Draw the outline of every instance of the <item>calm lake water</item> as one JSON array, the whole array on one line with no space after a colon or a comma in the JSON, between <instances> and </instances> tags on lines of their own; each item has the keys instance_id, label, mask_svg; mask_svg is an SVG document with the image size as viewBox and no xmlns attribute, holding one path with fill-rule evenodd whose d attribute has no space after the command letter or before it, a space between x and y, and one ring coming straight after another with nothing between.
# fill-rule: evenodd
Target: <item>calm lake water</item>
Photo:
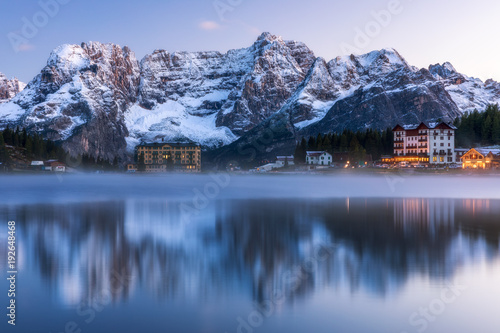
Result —
<instances>
[{"instance_id":1,"label":"calm lake water","mask_svg":"<svg viewBox=\"0 0 500 333\"><path fill-rule=\"evenodd\" d=\"M249 177L231 176L105 177L2 177L0 182L4 187L0 198L0 268L4 277L7 270L7 221L16 220L18 230L17 325L13 328L7 325L6 310L2 311L1 332L263 332L407 332L467 332L498 333L500 326L500 202L496 178L376 176L372 177L318 176ZM3 278L0 292L3 310L7 306L7 284Z\"/></svg>"}]
</instances>

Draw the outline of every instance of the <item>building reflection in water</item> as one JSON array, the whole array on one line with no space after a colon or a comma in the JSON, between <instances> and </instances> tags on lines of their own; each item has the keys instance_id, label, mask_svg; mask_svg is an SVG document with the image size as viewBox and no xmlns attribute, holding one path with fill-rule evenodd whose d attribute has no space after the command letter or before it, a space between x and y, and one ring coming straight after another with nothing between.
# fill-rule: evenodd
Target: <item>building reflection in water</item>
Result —
<instances>
[{"instance_id":1,"label":"building reflection in water","mask_svg":"<svg viewBox=\"0 0 500 333\"><path fill-rule=\"evenodd\" d=\"M113 290L110 296L114 302L123 302L136 292L146 292L160 300L179 299L201 300L235 294L246 294L251 300L264 300L278 290L285 290L292 276L301 280L286 301L291 302L324 288L341 288L355 293L363 289L381 297L398 291L411 276L423 275L433 279L449 280L462 266L483 258L493 260L498 257L500 226L497 217L500 213L500 202L491 200L400 199L351 199L298 201L277 200L229 201L218 202L186 220L180 217L179 203L162 201L154 202L131 201L84 204L40 205L13 208L0 207L0 215L17 221L23 231L21 236L26 248L24 267L32 267L43 282L64 305L73 306L98 296L104 290ZM329 254L314 262L314 269L305 270L303 265L319 254ZM5 256L1 252L0 267L5 268Z\"/></svg>"}]
</instances>

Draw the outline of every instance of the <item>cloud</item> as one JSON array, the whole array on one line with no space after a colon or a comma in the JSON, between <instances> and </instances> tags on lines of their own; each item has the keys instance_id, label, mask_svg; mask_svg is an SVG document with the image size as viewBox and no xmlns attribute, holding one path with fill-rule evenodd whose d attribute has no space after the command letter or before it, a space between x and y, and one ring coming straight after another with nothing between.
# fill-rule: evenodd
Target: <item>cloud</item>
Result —
<instances>
[{"instance_id":1,"label":"cloud","mask_svg":"<svg viewBox=\"0 0 500 333\"><path fill-rule=\"evenodd\" d=\"M216 30L220 29L221 27L217 22L211 21L202 21L201 23L200 21L199 27L200 29L209 31Z\"/></svg>"},{"instance_id":2,"label":"cloud","mask_svg":"<svg viewBox=\"0 0 500 333\"><path fill-rule=\"evenodd\" d=\"M27 43L24 43L17 46L17 50L21 52L31 51L31 50L35 49L35 45Z\"/></svg>"}]
</instances>

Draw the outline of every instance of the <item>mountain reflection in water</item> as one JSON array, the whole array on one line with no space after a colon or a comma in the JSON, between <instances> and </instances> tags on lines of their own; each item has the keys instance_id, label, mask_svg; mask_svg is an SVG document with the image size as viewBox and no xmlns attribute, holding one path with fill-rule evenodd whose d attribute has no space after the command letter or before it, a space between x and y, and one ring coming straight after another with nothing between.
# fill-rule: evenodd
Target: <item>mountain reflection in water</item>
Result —
<instances>
[{"instance_id":1,"label":"mountain reflection in water","mask_svg":"<svg viewBox=\"0 0 500 333\"><path fill-rule=\"evenodd\" d=\"M110 295L115 303L125 302L136 290L144 290L160 301L180 299L207 302L232 294L244 294L249 302L266 300L277 289L282 288L284 274L301 268L303 263L321 254L321 260L314 263L314 268L302 273L307 275L286 301L291 303L327 288L347 290L351 293L367 292L378 298L396 293L414 276L422 276L439 281L451 280L459 268L483 259L490 261L498 260L500 227L500 202L494 200L402 199L335 199L331 200L271 200L221 201L203 210L188 221L180 218L180 203L167 201L129 201L80 204L56 204L0 207L0 216L15 220L22 231L19 243L23 244L22 267L33 269L62 306L73 307L118 283L121 275L123 286ZM5 270L5 253L0 254L0 269Z\"/></svg>"}]
</instances>

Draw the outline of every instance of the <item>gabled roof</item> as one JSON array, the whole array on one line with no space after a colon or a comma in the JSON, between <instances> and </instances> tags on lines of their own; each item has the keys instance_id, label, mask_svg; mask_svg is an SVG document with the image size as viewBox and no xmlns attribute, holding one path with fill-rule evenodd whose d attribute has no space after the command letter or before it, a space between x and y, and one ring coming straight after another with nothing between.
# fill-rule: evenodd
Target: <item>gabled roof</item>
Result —
<instances>
[{"instance_id":1,"label":"gabled roof","mask_svg":"<svg viewBox=\"0 0 500 333\"><path fill-rule=\"evenodd\" d=\"M292 155L288 156L277 156L276 159L279 160L286 160L284 159L293 160L294 158L294 156Z\"/></svg>"},{"instance_id":2,"label":"gabled roof","mask_svg":"<svg viewBox=\"0 0 500 333\"><path fill-rule=\"evenodd\" d=\"M166 145L168 145L172 147L193 147L193 146L197 147L200 145L199 144L192 142L192 143L172 142L156 142L152 143L143 143L137 146L140 147L162 147Z\"/></svg>"},{"instance_id":3,"label":"gabled roof","mask_svg":"<svg viewBox=\"0 0 500 333\"><path fill-rule=\"evenodd\" d=\"M451 129L456 130L457 128L451 124L445 123L446 122L443 122L439 123L435 123L431 124L434 126L429 126L430 129ZM430 123L429 125L431 125Z\"/></svg>"},{"instance_id":4,"label":"gabled roof","mask_svg":"<svg viewBox=\"0 0 500 333\"><path fill-rule=\"evenodd\" d=\"M451 129L456 130L457 128L451 124L449 124L445 122L422 122L419 124L415 124L401 125L397 124L393 129L392 131L404 131L402 130L408 131L412 130L429 129Z\"/></svg>"},{"instance_id":5,"label":"gabled roof","mask_svg":"<svg viewBox=\"0 0 500 333\"><path fill-rule=\"evenodd\" d=\"M307 156L312 157L318 157L328 152L325 151L308 151L306 152Z\"/></svg>"},{"instance_id":6,"label":"gabled roof","mask_svg":"<svg viewBox=\"0 0 500 333\"><path fill-rule=\"evenodd\" d=\"M490 152L490 151L478 148L479 149L473 148L472 148L464 154L461 158L461 159L465 159L465 157L471 154L476 154L480 155L484 157L488 155Z\"/></svg>"}]
</instances>

